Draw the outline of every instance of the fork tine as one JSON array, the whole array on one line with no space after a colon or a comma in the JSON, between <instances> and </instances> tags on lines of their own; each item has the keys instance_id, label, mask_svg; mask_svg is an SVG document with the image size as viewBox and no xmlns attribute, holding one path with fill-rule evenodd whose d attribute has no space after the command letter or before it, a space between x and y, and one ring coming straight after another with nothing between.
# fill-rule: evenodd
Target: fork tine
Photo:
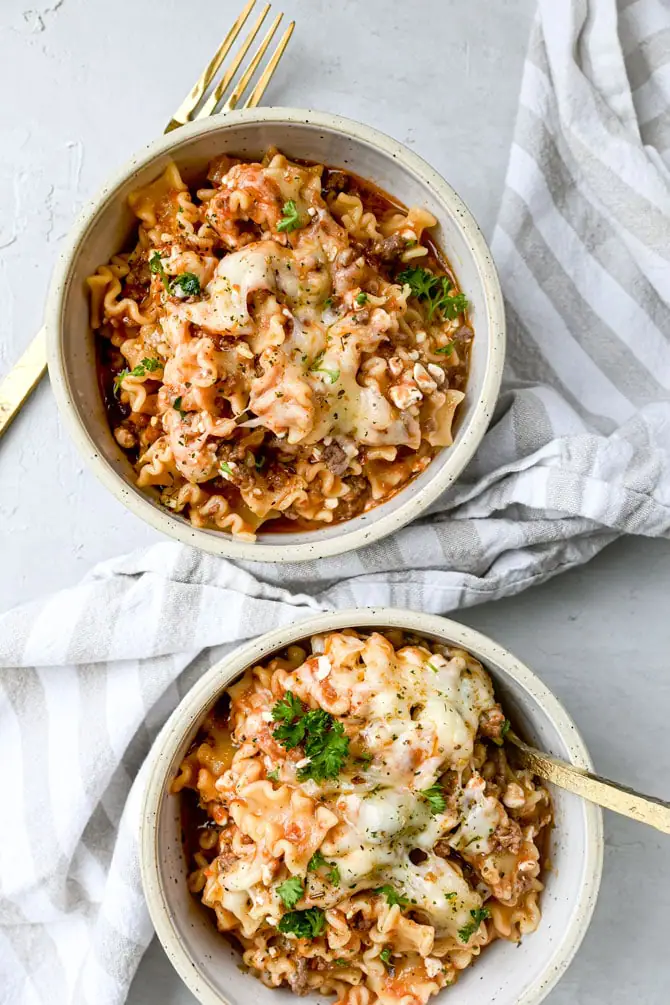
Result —
<instances>
[{"instance_id":1,"label":"fork tine","mask_svg":"<svg viewBox=\"0 0 670 1005\"><path fill-rule=\"evenodd\" d=\"M259 49L254 56L249 66L245 71L226 102L221 109L222 112L233 110L236 106L239 99L246 89L251 78L255 72L269 45L283 17L283 13L278 14L264 38Z\"/></svg>"},{"instance_id":2,"label":"fork tine","mask_svg":"<svg viewBox=\"0 0 670 1005\"><path fill-rule=\"evenodd\" d=\"M295 27L295 21L291 21L280 42L254 88L250 96L243 107L246 108L253 108L257 106L260 101L287 46Z\"/></svg>"},{"instance_id":3,"label":"fork tine","mask_svg":"<svg viewBox=\"0 0 670 1005\"><path fill-rule=\"evenodd\" d=\"M261 46L248 68L223 106L221 110L223 112L231 110L235 108L239 100L245 91L257 68L266 52L279 25L284 14L279 14L265 37ZM285 35L286 43L292 32L292 27L289 27ZM274 69L274 66L270 70L270 76Z\"/></svg>"},{"instance_id":4,"label":"fork tine","mask_svg":"<svg viewBox=\"0 0 670 1005\"><path fill-rule=\"evenodd\" d=\"M231 65L201 109L194 118L199 119L208 117L213 113L217 105L228 88L268 13L271 8L271 4L267 3L256 21Z\"/></svg>"},{"instance_id":5,"label":"fork tine","mask_svg":"<svg viewBox=\"0 0 670 1005\"><path fill-rule=\"evenodd\" d=\"M224 59L230 50L238 35L248 18L257 0L249 0L234 23L210 62L181 104L163 132L167 133L189 121L190 116L193 110L198 104Z\"/></svg>"}]
</instances>

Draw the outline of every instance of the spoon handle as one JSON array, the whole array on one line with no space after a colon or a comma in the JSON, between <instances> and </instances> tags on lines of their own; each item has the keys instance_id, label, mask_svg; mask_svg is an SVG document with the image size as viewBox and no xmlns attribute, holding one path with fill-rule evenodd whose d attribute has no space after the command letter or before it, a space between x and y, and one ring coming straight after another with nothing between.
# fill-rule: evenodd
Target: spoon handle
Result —
<instances>
[{"instance_id":1,"label":"spoon handle","mask_svg":"<svg viewBox=\"0 0 670 1005\"><path fill-rule=\"evenodd\" d=\"M540 777L605 808L626 816L670 834L670 803L651 796L644 795L620 784L598 776L548 755L528 745L510 730L506 736L520 751L522 764Z\"/></svg>"}]
</instances>

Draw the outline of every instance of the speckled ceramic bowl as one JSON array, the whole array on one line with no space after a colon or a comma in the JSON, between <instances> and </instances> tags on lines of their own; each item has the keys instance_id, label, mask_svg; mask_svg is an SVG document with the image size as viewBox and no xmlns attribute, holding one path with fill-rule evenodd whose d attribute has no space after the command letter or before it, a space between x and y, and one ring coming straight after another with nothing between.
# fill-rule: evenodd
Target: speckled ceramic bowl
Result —
<instances>
[{"instance_id":1,"label":"speckled ceramic bowl","mask_svg":"<svg viewBox=\"0 0 670 1005\"><path fill-rule=\"evenodd\" d=\"M508 651L472 629L444 618L402 610L363 609L318 615L266 634L214 665L189 692L167 722L150 755L142 816L141 865L145 893L157 935L180 976L203 1005L276 1005L293 997L289 991L268 989L255 978L238 970L240 956L217 931L211 916L187 890L178 799L167 791L204 715L224 687L247 668L292 643L320 632L348 627L401 627L469 650L481 661L493 678L498 697L519 731L538 747L583 768L592 769L591 760L573 721L543 683ZM552 829L545 889L541 897L542 920L537 931L518 944L495 942L460 976L457 983L430 1001L462 1005L476 1001L498 1005L537 1005L559 979L576 952L588 926L599 889L603 854L602 814L599 808L563 790L552 788L556 823ZM325 1001L323 994L303 999L310 1005Z\"/></svg>"},{"instance_id":2,"label":"speckled ceramic bowl","mask_svg":"<svg viewBox=\"0 0 670 1005\"><path fill-rule=\"evenodd\" d=\"M450 186L421 158L384 134L356 122L318 111L275 108L236 112L185 126L158 140L139 153L110 181L82 214L57 262L47 309L49 372L60 410L79 449L103 483L129 509L157 529L181 541L213 554L248 560L287 561L316 559L358 548L396 530L419 515L457 478L475 451L489 423L498 394L505 350L505 319L501 291L490 252L472 215ZM273 144L286 155L348 169L376 183L406 204L425 205L438 219L437 239L447 254L470 304L475 335L469 383L453 446L440 452L425 472L387 502L347 522L313 531L294 533L260 533L256 543L236 541L228 533L194 528L187 520L160 507L156 498L137 488L131 464L111 434L97 383L94 342L89 323L85 278L124 247L136 223L127 205L128 193L154 179L173 158L186 178L202 173L214 155L224 152L259 158Z\"/></svg>"}]
</instances>

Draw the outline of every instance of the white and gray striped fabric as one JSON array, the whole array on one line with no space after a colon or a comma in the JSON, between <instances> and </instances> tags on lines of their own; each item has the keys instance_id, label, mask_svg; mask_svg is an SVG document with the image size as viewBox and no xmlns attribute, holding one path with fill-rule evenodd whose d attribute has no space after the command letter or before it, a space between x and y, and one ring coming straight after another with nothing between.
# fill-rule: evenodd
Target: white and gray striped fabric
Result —
<instances>
[{"instance_id":1,"label":"white and gray striped fabric","mask_svg":"<svg viewBox=\"0 0 670 1005\"><path fill-rule=\"evenodd\" d=\"M494 247L507 300L511 339L505 386L498 415L464 481L420 523L358 554L296 567L234 566L169 543L100 566L76 588L0 617L0 758L5 767L3 806L12 812L0 830L0 1000L11 1005L120 1005L151 933L138 876L137 833L142 764L155 734L181 695L214 658L239 640L324 607L389 603L440 612L515 592L589 558L622 532L667 536L670 526L670 204L670 10L661 0L541 0L524 76L518 122Z\"/></svg>"}]
</instances>

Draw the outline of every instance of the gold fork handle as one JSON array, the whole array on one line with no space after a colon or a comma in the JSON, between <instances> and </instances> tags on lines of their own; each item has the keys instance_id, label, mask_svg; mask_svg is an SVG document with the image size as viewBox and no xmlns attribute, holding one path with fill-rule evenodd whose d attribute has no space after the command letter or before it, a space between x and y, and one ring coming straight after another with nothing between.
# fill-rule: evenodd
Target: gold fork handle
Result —
<instances>
[{"instance_id":1,"label":"gold fork handle","mask_svg":"<svg viewBox=\"0 0 670 1005\"><path fill-rule=\"evenodd\" d=\"M0 383L0 438L7 429L46 371L47 367L45 327L38 332L20 358L7 375Z\"/></svg>"},{"instance_id":2,"label":"gold fork handle","mask_svg":"<svg viewBox=\"0 0 670 1005\"><path fill-rule=\"evenodd\" d=\"M523 764L538 776L562 788L603 807L670 834L670 803L652 796L644 795L618 783L590 773L546 754L526 744L510 731L507 738L519 749Z\"/></svg>"}]
</instances>

